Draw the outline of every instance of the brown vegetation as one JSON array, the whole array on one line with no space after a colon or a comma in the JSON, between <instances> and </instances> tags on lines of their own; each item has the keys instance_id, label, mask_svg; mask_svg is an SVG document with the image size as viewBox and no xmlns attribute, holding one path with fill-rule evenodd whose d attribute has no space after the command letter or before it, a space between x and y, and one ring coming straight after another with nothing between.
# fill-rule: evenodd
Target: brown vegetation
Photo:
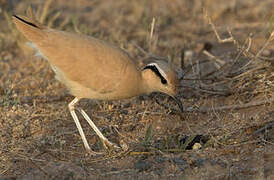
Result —
<instances>
[{"instance_id":1,"label":"brown vegetation","mask_svg":"<svg viewBox=\"0 0 274 180\"><path fill-rule=\"evenodd\" d=\"M0 81L0 178L43 179L78 179L93 178L140 179L162 178L171 179L175 178L196 179L271 179L274 175L274 121L273 117L274 85L274 42L274 5L273 0L256 1L252 0L233 1L219 0L194 1L180 0L169 1L165 0L116 1L84 0L10 1L0 0ZM37 12L36 16L42 22L53 28L90 35L118 45L126 50L140 63L149 55L163 56L176 65L181 78L180 96L187 112L180 114L175 103L166 96L156 93L126 100L108 102L87 100L80 102L82 106L110 141L128 143L129 149L125 152L107 152L104 156L87 157L76 127L67 109L67 104L74 98L67 94L64 86L54 79L54 75L46 61L35 58L25 44L25 40L14 27L11 21L11 13L24 14L30 3ZM93 149L98 150L102 149L100 142L95 134L82 119L85 132Z\"/></svg>"}]
</instances>

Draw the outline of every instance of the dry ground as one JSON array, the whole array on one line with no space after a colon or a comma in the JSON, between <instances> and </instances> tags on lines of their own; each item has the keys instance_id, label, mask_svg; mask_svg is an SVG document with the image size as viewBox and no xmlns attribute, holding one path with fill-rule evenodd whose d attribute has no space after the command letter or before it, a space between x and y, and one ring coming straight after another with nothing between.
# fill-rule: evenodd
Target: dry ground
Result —
<instances>
[{"instance_id":1,"label":"dry ground","mask_svg":"<svg viewBox=\"0 0 274 180\"><path fill-rule=\"evenodd\" d=\"M214 0L199 1L175 0L130 1L124 0L115 1L59 0L54 1L0 0L0 174L0 179L102 179L106 178L120 179L269 179L274 178L274 115L273 101L274 27L274 0L244 0L240 1ZM54 75L46 61L33 57L31 51L25 47L25 40L14 28L10 18L13 13L23 14L30 3L36 11L39 20L55 28L90 35L114 43L127 50L140 63L149 54L155 54L166 57L177 66L182 76L179 95L187 111L181 115L176 104L164 95L156 93L127 100L108 102L85 100L80 103L105 135L111 140L117 143L122 141L128 144L129 150L125 152L107 152L103 155L94 157L86 156L82 142L75 125L67 109L67 104L74 98L66 93L65 87L54 79ZM102 147L96 135L82 118L81 120L93 150L101 151ZM230 38L226 43L218 42L214 29L214 24L221 39ZM150 34L153 18L155 18L154 32L151 38Z\"/></svg>"}]
</instances>

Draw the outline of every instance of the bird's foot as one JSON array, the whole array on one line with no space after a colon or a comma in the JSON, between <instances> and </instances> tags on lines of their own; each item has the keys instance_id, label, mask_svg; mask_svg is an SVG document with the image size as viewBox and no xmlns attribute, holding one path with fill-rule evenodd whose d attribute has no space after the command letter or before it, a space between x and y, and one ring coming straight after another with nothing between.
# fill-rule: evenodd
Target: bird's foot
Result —
<instances>
[{"instance_id":1,"label":"bird's foot","mask_svg":"<svg viewBox=\"0 0 274 180\"><path fill-rule=\"evenodd\" d=\"M87 149L86 147L86 156L94 156L101 155L104 153L102 152L96 152L92 150L88 147Z\"/></svg>"},{"instance_id":2,"label":"bird's foot","mask_svg":"<svg viewBox=\"0 0 274 180\"><path fill-rule=\"evenodd\" d=\"M113 151L111 150L117 151L121 149L119 146L114 143L113 143L106 139L102 140L103 145L106 150Z\"/></svg>"}]
</instances>

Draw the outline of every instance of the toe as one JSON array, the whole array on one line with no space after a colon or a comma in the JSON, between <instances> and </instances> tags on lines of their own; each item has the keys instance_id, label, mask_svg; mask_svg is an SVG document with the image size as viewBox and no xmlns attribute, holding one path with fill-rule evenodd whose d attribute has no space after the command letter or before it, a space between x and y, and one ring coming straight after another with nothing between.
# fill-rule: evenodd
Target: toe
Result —
<instances>
[{"instance_id":1,"label":"toe","mask_svg":"<svg viewBox=\"0 0 274 180\"><path fill-rule=\"evenodd\" d=\"M111 142L107 140L108 141L103 141L103 144L106 149L110 149L108 148L113 149L121 149L119 146L114 143Z\"/></svg>"}]
</instances>

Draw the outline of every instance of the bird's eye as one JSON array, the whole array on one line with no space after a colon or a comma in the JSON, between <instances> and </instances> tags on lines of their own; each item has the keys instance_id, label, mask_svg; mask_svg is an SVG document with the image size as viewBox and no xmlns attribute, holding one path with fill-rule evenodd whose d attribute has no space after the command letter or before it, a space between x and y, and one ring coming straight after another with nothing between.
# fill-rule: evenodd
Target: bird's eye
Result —
<instances>
[{"instance_id":1,"label":"bird's eye","mask_svg":"<svg viewBox=\"0 0 274 180\"><path fill-rule=\"evenodd\" d=\"M161 83L163 84L167 84L167 80L165 79L161 79Z\"/></svg>"},{"instance_id":2,"label":"bird's eye","mask_svg":"<svg viewBox=\"0 0 274 180\"><path fill-rule=\"evenodd\" d=\"M144 69L149 69L155 73L157 77L158 76L161 80L161 83L165 85L167 84L167 80L165 78L159 71L156 65L152 65L151 64L147 65Z\"/></svg>"}]
</instances>

